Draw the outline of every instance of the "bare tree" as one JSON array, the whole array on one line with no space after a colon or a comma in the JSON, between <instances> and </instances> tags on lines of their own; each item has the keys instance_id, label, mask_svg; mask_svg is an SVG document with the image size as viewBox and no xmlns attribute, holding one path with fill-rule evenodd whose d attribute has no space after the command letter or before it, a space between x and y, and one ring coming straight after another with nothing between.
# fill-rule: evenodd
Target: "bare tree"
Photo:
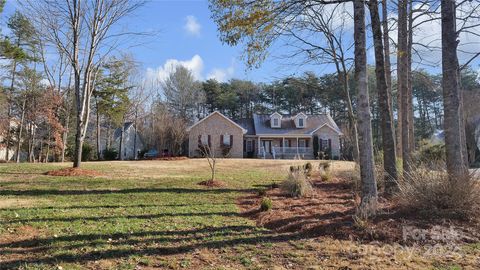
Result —
<instances>
[{"instance_id":1,"label":"bare tree","mask_svg":"<svg viewBox=\"0 0 480 270\"><path fill-rule=\"evenodd\" d=\"M381 118L381 122L383 154L383 161L386 174L385 176L386 190L387 193L391 194L396 185L397 174L396 161L396 156L395 139L392 115L391 112L388 87L386 77L384 49L383 44L380 18L378 10L378 0L369 0L369 6L375 54L376 72L376 85Z\"/></svg>"},{"instance_id":2,"label":"bare tree","mask_svg":"<svg viewBox=\"0 0 480 270\"><path fill-rule=\"evenodd\" d=\"M441 0L441 7L442 29L442 77L444 104L444 119L445 141L447 170L452 183L461 179L468 173L464 155L466 153L464 133L463 116L459 83L459 67L457 55L458 35L456 24L456 1L452 0Z\"/></svg>"},{"instance_id":3,"label":"bare tree","mask_svg":"<svg viewBox=\"0 0 480 270\"><path fill-rule=\"evenodd\" d=\"M410 156L409 133L409 126L410 124L408 114L408 40L408 20L407 16L408 12L408 0L398 0L398 33L397 56L397 87L399 95L399 118L399 129L401 133L402 156L403 160L403 171L407 173L410 171Z\"/></svg>"},{"instance_id":4,"label":"bare tree","mask_svg":"<svg viewBox=\"0 0 480 270\"><path fill-rule=\"evenodd\" d=\"M354 29L355 51L355 80L357 84L358 94L357 98L358 106L358 122L360 171L362 186L361 195L360 214L365 217L376 214L378 195L376 181L374 174L373 147L371 124L371 118L368 87L367 68L366 43L365 12L365 0L354 0Z\"/></svg>"},{"instance_id":5,"label":"bare tree","mask_svg":"<svg viewBox=\"0 0 480 270\"><path fill-rule=\"evenodd\" d=\"M43 35L47 42L53 44L65 54L72 69L73 77L73 88L75 96L76 110L76 131L75 142L74 167L81 167L82 149L89 120L91 99L94 87L94 81L99 65L108 54L117 46L118 38L127 34L112 33L112 28L122 19L130 14L144 3L140 1L118 0L75 0L61 1L39 0L29 0L22 2L24 8L38 26L37 28L43 30Z\"/></svg>"}]
</instances>

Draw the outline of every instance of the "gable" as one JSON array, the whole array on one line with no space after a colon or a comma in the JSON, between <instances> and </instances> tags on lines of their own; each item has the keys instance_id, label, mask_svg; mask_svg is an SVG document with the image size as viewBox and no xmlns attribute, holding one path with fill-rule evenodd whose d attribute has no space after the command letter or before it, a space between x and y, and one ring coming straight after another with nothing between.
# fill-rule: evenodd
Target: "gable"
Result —
<instances>
[{"instance_id":1,"label":"gable","mask_svg":"<svg viewBox=\"0 0 480 270\"><path fill-rule=\"evenodd\" d=\"M212 128L217 129L233 129L231 128L238 130L244 134L248 131L247 130L219 112L215 111L206 117L186 129L189 133L191 130L204 128L208 129Z\"/></svg>"}]
</instances>

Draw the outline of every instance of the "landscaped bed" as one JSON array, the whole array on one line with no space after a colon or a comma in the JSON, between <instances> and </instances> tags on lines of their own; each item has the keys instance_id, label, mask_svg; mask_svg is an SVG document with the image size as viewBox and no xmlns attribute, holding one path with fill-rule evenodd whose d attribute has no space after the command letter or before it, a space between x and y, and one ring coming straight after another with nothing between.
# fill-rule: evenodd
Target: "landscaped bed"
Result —
<instances>
[{"instance_id":1,"label":"landscaped bed","mask_svg":"<svg viewBox=\"0 0 480 270\"><path fill-rule=\"evenodd\" d=\"M44 172L68 168L71 164L0 164L0 201L9 202L0 207L0 269L164 269L454 269L479 267L480 244L471 231L463 232L472 238L468 241L463 239L450 245L440 243L442 248L432 248L433 244L409 241L405 245L399 232L403 224L396 211L373 222L372 230L357 226L351 215L356 203L348 181L336 178L326 182L315 181L315 196L305 199L286 198L277 188L265 192L272 200L273 209L264 213L254 212L260 207L258 189L267 187L284 179L290 165L303 161L247 160L219 160L217 177L226 184L222 187L208 187L197 184L208 178L210 173L207 162L201 159L195 160L85 163L82 169L100 172L98 177L72 176L47 176ZM334 162L332 168L334 175L338 172L347 173L353 170L353 163ZM418 225L425 229L427 222L406 218L406 225Z\"/></svg>"}]
</instances>

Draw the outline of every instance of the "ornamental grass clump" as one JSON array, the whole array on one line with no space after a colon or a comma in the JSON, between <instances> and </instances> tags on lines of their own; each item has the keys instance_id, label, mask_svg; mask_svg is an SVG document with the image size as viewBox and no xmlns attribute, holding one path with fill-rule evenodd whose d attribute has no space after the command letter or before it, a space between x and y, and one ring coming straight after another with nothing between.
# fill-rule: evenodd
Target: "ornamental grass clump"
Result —
<instances>
[{"instance_id":1,"label":"ornamental grass clump","mask_svg":"<svg viewBox=\"0 0 480 270\"><path fill-rule=\"evenodd\" d=\"M457 179L450 179L447 172L444 167L432 169L432 165L420 166L414 167L410 173L404 173L403 179L398 180L399 198L403 206L407 208L432 217L465 219L479 217L480 197L480 180L476 173L469 173Z\"/></svg>"},{"instance_id":2,"label":"ornamental grass clump","mask_svg":"<svg viewBox=\"0 0 480 270\"><path fill-rule=\"evenodd\" d=\"M305 197L311 195L313 191L312 183L307 179L306 175L303 170L295 170L289 172L287 179L282 182L281 185L282 190L288 195L292 197Z\"/></svg>"}]
</instances>

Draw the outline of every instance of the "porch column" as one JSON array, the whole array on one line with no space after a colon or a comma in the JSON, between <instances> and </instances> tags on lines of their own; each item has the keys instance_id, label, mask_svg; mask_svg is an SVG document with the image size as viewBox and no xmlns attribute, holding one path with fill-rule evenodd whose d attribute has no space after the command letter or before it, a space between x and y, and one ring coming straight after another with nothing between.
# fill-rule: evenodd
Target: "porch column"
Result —
<instances>
[{"instance_id":1,"label":"porch column","mask_svg":"<svg viewBox=\"0 0 480 270\"><path fill-rule=\"evenodd\" d=\"M260 151L261 143L260 136L258 137L257 152L257 158L260 157Z\"/></svg>"},{"instance_id":2,"label":"porch column","mask_svg":"<svg viewBox=\"0 0 480 270\"><path fill-rule=\"evenodd\" d=\"M299 150L298 152L299 148L298 150L299 140L299 138L298 137L296 138L297 144L296 145L297 155L299 155Z\"/></svg>"},{"instance_id":3,"label":"porch column","mask_svg":"<svg viewBox=\"0 0 480 270\"><path fill-rule=\"evenodd\" d=\"M285 148L285 139L286 138L282 137L282 154L286 153L285 152L284 150Z\"/></svg>"}]
</instances>

